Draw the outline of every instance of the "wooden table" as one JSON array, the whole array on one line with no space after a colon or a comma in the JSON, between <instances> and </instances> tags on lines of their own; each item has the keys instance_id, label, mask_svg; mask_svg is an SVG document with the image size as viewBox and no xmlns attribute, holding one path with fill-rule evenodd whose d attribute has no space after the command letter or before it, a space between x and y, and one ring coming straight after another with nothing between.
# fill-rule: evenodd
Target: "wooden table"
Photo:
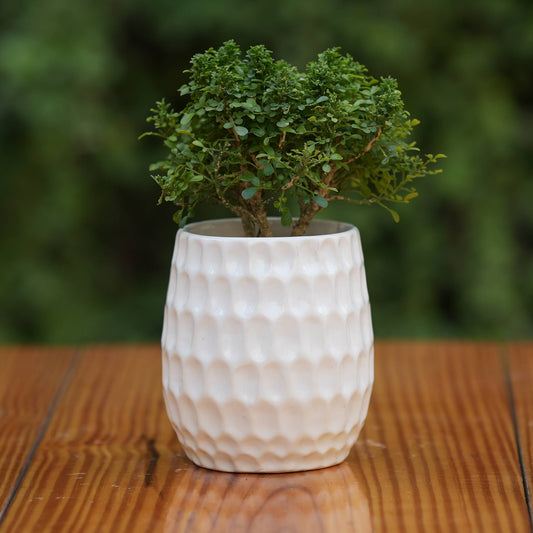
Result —
<instances>
[{"instance_id":1,"label":"wooden table","mask_svg":"<svg viewBox=\"0 0 533 533\"><path fill-rule=\"evenodd\" d=\"M376 381L366 426L347 461L339 466L314 472L270 475L232 475L196 468L185 458L166 416L160 386L160 354L158 346L111 346L76 348L0 348L0 532L229 532L422 532L531 532L531 493L533 462L533 343L511 344L456 342L378 342L376 346Z\"/></svg>"}]
</instances>

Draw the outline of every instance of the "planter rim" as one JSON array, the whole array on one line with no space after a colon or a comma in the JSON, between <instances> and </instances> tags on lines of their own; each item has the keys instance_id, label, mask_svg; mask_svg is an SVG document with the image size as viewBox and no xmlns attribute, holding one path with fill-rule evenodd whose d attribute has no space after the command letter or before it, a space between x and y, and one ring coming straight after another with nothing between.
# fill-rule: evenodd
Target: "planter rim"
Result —
<instances>
[{"instance_id":1,"label":"planter rim","mask_svg":"<svg viewBox=\"0 0 533 533\"><path fill-rule=\"evenodd\" d=\"M259 242L263 240L270 241L289 241L315 239L333 237L352 232L359 233L358 228L352 224L328 219L314 219L308 228L312 233L299 236L283 235L275 235L271 237L250 237L242 235L232 234L216 234L215 229L225 225L234 229L234 233L239 233L243 232L240 218L234 217L230 218L210 219L185 225L179 232L183 232L200 239L225 240L229 240ZM281 217L268 217L269 221L274 223L275 229L285 232L290 232L290 226L281 226Z\"/></svg>"}]
</instances>

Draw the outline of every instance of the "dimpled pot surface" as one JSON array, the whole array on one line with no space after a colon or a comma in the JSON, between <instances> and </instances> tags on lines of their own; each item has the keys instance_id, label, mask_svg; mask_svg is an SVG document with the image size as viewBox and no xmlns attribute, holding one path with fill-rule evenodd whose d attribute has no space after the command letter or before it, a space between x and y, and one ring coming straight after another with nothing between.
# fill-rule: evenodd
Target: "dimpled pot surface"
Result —
<instances>
[{"instance_id":1,"label":"dimpled pot surface","mask_svg":"<svg viewBox=\"0 0 533 533\"><path fill-rule=\"evenodd\" d=\"M307 237L246 238L241 236L240 221L230 219L193 224L177 232L166 305L162 339L164 396L168 415L187 456L199 466L231 472L282 472L314 469L338 464L346 458L360 431L367 413L373 380L373 337L369 302L359 232L354 226L328 221L313 221ZM284 231L277 220L272 220L276 236Z\"/></svg>"}]
</instances>

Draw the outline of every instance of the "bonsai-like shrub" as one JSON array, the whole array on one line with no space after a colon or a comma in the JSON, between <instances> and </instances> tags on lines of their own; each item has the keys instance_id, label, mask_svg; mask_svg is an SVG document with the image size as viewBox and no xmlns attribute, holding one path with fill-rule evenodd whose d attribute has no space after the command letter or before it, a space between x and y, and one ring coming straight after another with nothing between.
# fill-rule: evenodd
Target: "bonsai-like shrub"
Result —
<instances>
[{"instance_id":1,"label":"bonsai-like shrub","mask_svg":"<svg viewBox=\"0 0 533 533\"><path fill-rule=\"evenodd\" d=\"M174 111L165 100L158 101L149 119L155 130L144 134L160 136L168 149L167 159L151 165L152 177L163 189L159 202L168 201L178 205L175 221L183 225L198 204L214 202L225 206L241 219L246 235L267 237L273 235L266 214L276 209L286 227L292 225L292 235L302 235L315 215L332 201L343 200L359 204L376 204L388 210L397 222L399 217L389 204L406 203L418 195L411 183L417 178L440 171L429 168L442 154L419 157L416 145L407 139L418 122L406 112L396 80L389 78L376 79L367 74L367 69L348 55L342 55L337 48L324 51L301 72L284 61L276 61L264 46L252 46L244 55L235 41L227 41L218 50L212 49L192 57L188 83L179 88L190 99L181 111Z\"/></svg>"}]
</instances>

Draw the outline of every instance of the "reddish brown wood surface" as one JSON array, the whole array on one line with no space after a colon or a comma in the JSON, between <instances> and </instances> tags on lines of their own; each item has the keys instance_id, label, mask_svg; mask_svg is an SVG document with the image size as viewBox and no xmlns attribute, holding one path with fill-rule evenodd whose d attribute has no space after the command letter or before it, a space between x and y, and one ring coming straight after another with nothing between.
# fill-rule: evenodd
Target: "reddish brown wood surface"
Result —
<instances>
[{"instance_id":1,"label":"reddish brown wood surface","mask_svg":"<svg viewBox=\"0 0 533 533\"><path fill-rule=\"evenodd\" d=\"M3 347L0 351L0 515L5 508L26 460L43 424L73 357L73 349L51 349Z\"/></svg>"},{"instance_id":2,"label":"reddish brown wood surface","mask_svg":"<svg viewBox=\"0 0 533 533\"><path fill-rule=\"evenodd\" d=\"M533 498L533 344L515 343L508 347L510 379L511 389L515 406L517 430L520 440L524 473L527 480L527 487L531 513L531 498Z\"/></svg>"},{"instance_id":3,"label":"reddish brown wood surface","mask_svg":"<svg viewBox=\"0 0 533 533\"><path fill-rule=\"evenodd\" d=\"M376 389L366 427L350 458L354 473L366 490L376 531L425 532L429 531L530 532L519 465L500 347L488 344L450 343L388 343L379 345L379 354L376 360Z\"/></svg>"},{"instance_id":4,"label":"reddish brown wood surface","mask_svg":"<svg viewBox=\"0 0 533 533\"><path fill-rule=\"evenodd\" d=\"M254 532L403 532L530 532L505 374L499 346L463 343L388 343L376 344L376 382L366 427L347 461L338 467L307 473L268 475L230 475L196 468L186 460L166 418L160 387L160 355L158 347L95 347L84 352L2 524L0 531L71 532Z\"/></svg>"}]
</instances>

